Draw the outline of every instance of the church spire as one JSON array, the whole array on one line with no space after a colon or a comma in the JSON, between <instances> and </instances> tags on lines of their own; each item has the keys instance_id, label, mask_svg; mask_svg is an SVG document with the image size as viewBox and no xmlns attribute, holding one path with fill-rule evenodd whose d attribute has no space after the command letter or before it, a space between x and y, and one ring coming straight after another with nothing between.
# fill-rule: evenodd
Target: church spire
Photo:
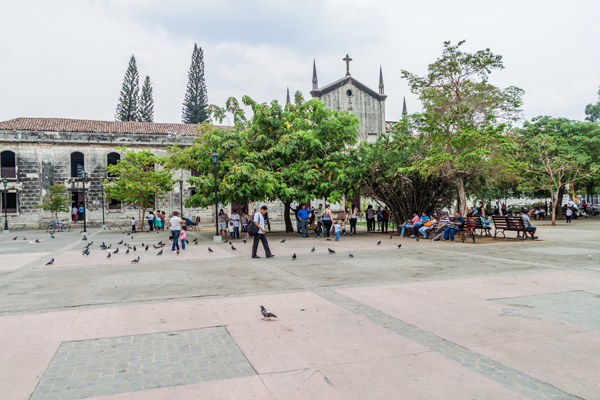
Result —
<instances>
[{"instance_id":1,"label":"church spire","mask_svg":"<svg viewBox=\"0 0 600 400\"><path fill-rule=\"evenodd\" d=\"M286 105L291 103L290 99L289 86L287 88L286 104Z\"/></svg>"},{"instance_id":2,"label":"church spire","mask_svg":"<svg viewBox=\"0 0 600 400\"><path fill-rule=\"evenodd\" d=\"M406 103L405 98L404 96L403 103L403 108L402 115L405 116L408 114L407 111Z\"/></svg>"},{"instance_id":3,"label":"church spire","mask_svg":"<svg viewBox=\"0 0 600 400\"><path fill-rule=\"evenodd\" d=\"M384 94L384 85L382 72L382 68L380 65L379 87L379 94Z\"/></svg>"},{"instance_id":4,"label":"church spire","mask_svg":"<svg viewBox=\"0 0 600 400\"><path fill-rule=\"evenodd\" d=\"M313 77L312 82L313 90L317 90L318 88L318 82L316 68L316 63L314 58L313 60Z\"/></svg>"}]
</instances>

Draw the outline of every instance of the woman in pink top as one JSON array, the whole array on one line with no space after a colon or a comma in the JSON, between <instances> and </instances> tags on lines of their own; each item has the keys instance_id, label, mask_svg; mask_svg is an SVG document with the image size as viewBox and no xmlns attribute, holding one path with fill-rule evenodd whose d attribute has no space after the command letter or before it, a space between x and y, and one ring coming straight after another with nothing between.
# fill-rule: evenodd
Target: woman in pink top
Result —
<instances>
[{"instance_id":1,"label":"woman in pink top","mask_svg":"<svg viewBox=\"0 0 600 400\"><path fill-rule=\"evenodd\" d=\"M414 228L415 224L419 221L419 217L417 213L413 213L413 217L411 221L407 221L402 225L401 236L402 237L403 237L406 230L406 228Z\"/></svg>"}]
</instances>

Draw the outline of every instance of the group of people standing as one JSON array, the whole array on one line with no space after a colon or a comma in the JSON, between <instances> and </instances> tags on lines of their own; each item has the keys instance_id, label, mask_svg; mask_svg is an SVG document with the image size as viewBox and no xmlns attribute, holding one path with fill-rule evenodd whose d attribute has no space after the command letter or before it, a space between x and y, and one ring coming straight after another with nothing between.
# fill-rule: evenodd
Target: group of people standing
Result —
<instances>
[{"instance_id":1,"label":"group of people standing","mask_svg":"<svg viewBox=\"0 0 600 400\"><path fill-rule=\"evenodd\" d=\"M386 207L382 209L379 205L375 211L372 205L368 205L365 214L367 222L367 232L374 232L376 224L377 222L377 230L375 231L380 231L382 233L388 233L388 227L391 217L391 215L388 208Z\"/></svg>"},{"instance_id":2,"label":"group of people standing","mask_svg":"<svg viewBox=\"0 0 600 400\"><path fill-rule=\"evenodd\" d=\"M148 222L149 230L152 231L155 229L158 230L164 230L165 221L166 219L166 215L165 211L155 210L151 210L148 214L146 218Z\"/></svg>"}]
</instances>

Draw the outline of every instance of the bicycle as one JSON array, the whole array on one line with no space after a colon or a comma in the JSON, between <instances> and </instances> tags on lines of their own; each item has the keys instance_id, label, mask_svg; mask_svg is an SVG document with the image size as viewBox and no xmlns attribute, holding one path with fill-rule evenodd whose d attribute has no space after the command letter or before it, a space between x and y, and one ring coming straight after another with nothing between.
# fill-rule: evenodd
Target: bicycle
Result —
<instances>
[{"instance_id":1,"label":"bicycle","mask_svg":"<svg viewBox=\"0 0 600 400\"><path fill-rule=\"evenodd\" d=\"M57 222L53 221L52 222L45 230L49 233L53 233L57 231L57 230L61 232L69 232L70 230L70 226L61 222Z\"/></svg>"}]
</instances>

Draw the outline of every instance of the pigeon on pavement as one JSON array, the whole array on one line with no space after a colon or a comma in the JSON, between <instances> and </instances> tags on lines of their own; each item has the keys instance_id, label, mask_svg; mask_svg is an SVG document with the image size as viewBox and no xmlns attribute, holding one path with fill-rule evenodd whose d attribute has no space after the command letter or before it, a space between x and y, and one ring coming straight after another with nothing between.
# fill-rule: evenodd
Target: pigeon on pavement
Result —
<instances>
[{"instance_id":1,"label":"pigeon on pavement","mask_svg":"<svg viewBox=\"0 0 600 400\"><path fill-rule=\"evenodd\" d=\"M208 250L211 254L213 251L209 246Z\"/></svg>"},{"instance_id":2,"label":"pigeon on pavement","mask_svg":"<svg viewBox=\"0 0 600 400\"><path fill-rule=\"evenodd\" d=\"M400 245L399 243L398 248L401 248L401 244Z\"/></svg>"},{"instance_id":3,"label":"pigeon on pavement","mask_svg":"<svg viewBox=\"0 0 600 400\"><path fill-rule=\"evenodd\" d=\"M15 237L11 240L16 240L18 238L16 237Z\"/></svg>"},{"instance_id":4,"label":"pigeon on pavement","mask_svg":"<svg viewBox=\"0 0 600 400\"><path fill-rule=\"evenodd\" d=\"M163 254L163 250L161 249L157 254L157 256L159 256Z\"/></svg>"},{"instance_id":5,"label":"pigeon on pavement","mask_svg":"<svg viewBox=\"0 0 600 400\"><path fill-rule=\"evenodd\" d=\"M119 252L119 248L118 248L112 253L115 254Z\"/></svg>"},{"instance_id":6,"label":"pigeon on pavement","mask_svg":"<svg viewBox=\"0 0 600 400\"><path fill-rule=\"evenodd\" d=\"M293 260L294 258L294 261L297 257L295 252L292 257Z\"/></svg>"},{"instance_id":7,"label":"pigeon on pavement","mask_svg":"<svg viewBox=\"0 0 600 400\"><path fill-rule=\"evenodd\" d=\"M118 244L121 245L119 244L123 244L123 240L121 240Z\"/></svg>"},{"instance_id":8,"label":"pigeon on pavement","mask_svg":"<svg viewBox=\"0 0 600 400\"><path fill-rule=\"evenodd\" d=\"M247 241L247 240L245 237L243 240L243 243L246 243Z\"/></svg>"},{"instance_id":9,"label":"pigeon on pavement","mask_svg":"<svg viewBox=\"0 0 600 400\"><path fill-rule=\"evenodd\" d=\"M126 251L126 254L129 254L129 247Z\"/></svg>"},{"instance_id":10,"label":"pigeon on pavement","mask_svg":"<svg viewBox=\"0 0 600 400\"><path fill-rule=\"evenodd\" d=\"M351 252L347 253L349 254L349 257L353 258L354 256Z\"/></svg>"},{"instance_id":11,"label":"pigeon on pavement","mask_svg":"<svg viewBox=\"0 0 600 400\"><path fill-rule=\"evenodd\" d=\"M392 239L393 237L393 235L390 235L389 239Z\"/></svg>"},{"instance_id":12,"label":"pigeon on pavement","mask_svg":"<svg viewBox=\"0 0 600 400\"><path fill-rule=\"evenodd\" d=\"M284 238L284 239L280 241L280 243L284 243L286 240L286 238Z\"/></svg>"},{"instance_id":13,"label":"pigeon on pavement","mask_svg":"<svg viewBox=\"0 0 600 400\"><path fill-rule=\"evenodd\" d=\"M50 261L45 264L46 265L52 265L54 263L54 259L53 257Z\"/></svg>"},{"instance_id":14,"label":"pigeon on pavement","mask_svg":"<svg viewBox=\"0 0 600 400\"><path fill-rule=\"evenodd\" d=\"M35 241L36 243L40 243L40 242L37 238Z\"/></svg>"},{"instance_id":15,"label":"pigeon on pavement","mask_svg":"<svg viewBox=\"0 0 600 400\"><path fill-rule=\"evenodd\" d=\"M148 251L149 247L150 246L146 245L145 250L146 251Z\"/></svg>"},{"instance_id":16,"label":"pigeon on pavement","mask_svg":"<svg viewBox=\"0 0 600 400\"><path fill-rule=\"evenodd\" d=\"M133 250L134 252L137 251L136 247L134 244Z\"/></svg>"},{"instance_id":17,"label":"pigeon on pavement","mask_svg":"<svg viewBox=\"0 0 600 400\"><path fill-rule=\"evenodd\" d=\"M377 245L380 245L381 244L381 240L377 242Z\"/></svg>"},{"instance_id":18,"label":"pigeon on pavement","mask_svg":"<svg viewBox=\"0 0 600 400\"><path fill-rule=\"evenodd\" d=\"M416 239L417 243L419 240L418 236Z\"/></svg>"},{"instance_id":19,"label":"pigeon on pavement","mask_svg":"<svg viewBox=\"0 0 600 400\"><path fill-rule=\"evenodd\" d=\"M140 259L139 255L137 258L131 261L133 263L139 263Z\"/></svg>"},{"instance_id":20,"label":"pigeon on pavement","mask_svg":"<svg viewBox=\"0 0 600 400\"><path fill-rule=\"evenodd\" d=\"M111 254L110 252L107 254L107 258L111 258Z\"/></svg>"},{"instance_id":21,"label":"pigeon on pavement","mask_svg":"<svg viewBox=\"0 0 600 400\"><path fill-rule=\"evenodd\" d=\"M237 250L232 244L231 246L231 250L235 250L233 251Z\"/></svg>"},{"instance_id":22,"label":"pigeon on pavement","mask_svg":"<svg viewBox=\"0 0 600 400\"><path fill-rule=\"evenodd\" d=\"M328 249L328 250L330 254L334 254L335 252L335 251L329 248Z\"/></svg>"},{"instance_id":23,"label":"pigeon on pavement","mask_svg":"<svg viewBox=\"0 0 600 400\"><path fill-rule=\"evenodd\" d=\"M260 307L261 309L261 313L263 316L263 321L265 318L269 318L267 319L270 320L270 318L276 318L278 317L274 314L265 309L264 306L261 305Z\"/></svg>"},{"instance_id":24,"label":"pigeon on pavement","mask_svg":"<svg viewBox=\"0 0 600 400\"><path fill-rule=\"evenodd\" d=\"M312 247L311 252L315 253L313 252L315 252L315 247Z\"/></svg>"}]
</instances>

